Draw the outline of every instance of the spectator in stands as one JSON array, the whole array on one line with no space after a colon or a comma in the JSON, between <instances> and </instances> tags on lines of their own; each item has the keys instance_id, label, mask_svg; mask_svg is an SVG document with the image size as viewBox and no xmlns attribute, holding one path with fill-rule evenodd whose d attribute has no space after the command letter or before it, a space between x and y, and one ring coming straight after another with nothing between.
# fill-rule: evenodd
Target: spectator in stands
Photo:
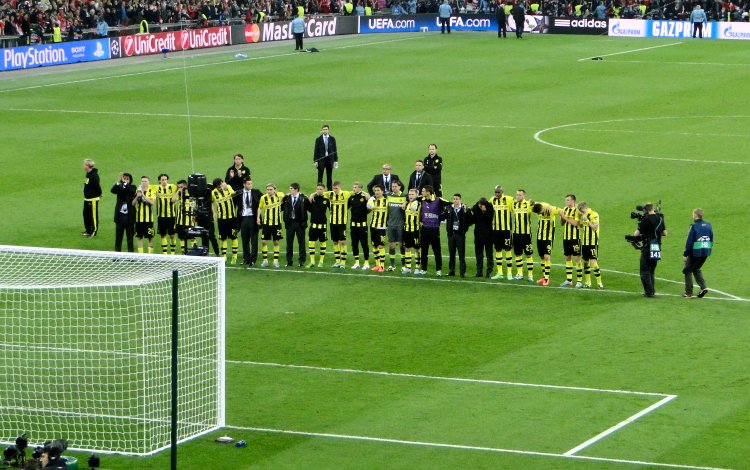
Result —
<instances>
[{"instance_id":1,"label":"spectator in stands","mask_svg":"<svg viewBox=\"0 0 750 470\"><path fill-rule=\"evenodd\" d=\"M598 6L596 8L594 13L595 19L599 20L603 20L606 19L606 7L605 7L603 2L599 2Z\"/></svg>"},{"instance_id":2,"label":"spectator in stands","mask_svg":"<svg viewBox=\"0 0 750 470\"><path fill-rule=\"evenodd\" d=\"M99 16L96 28L96 33L99 38L106 38L108 35L108 25L104 19L103 17Z\"/></svg>"},{"instance_id":3,"label":"spectator in stands","mask_svg":"<svg viewBox=\"0 0 750 470\"><path fill-rule=\"evenodd\" d=\"M363 5L362 2L358 2L355 10L356 14L356 16L364 16L365 14L365 10Z\"/></svg>"}]
</instances>

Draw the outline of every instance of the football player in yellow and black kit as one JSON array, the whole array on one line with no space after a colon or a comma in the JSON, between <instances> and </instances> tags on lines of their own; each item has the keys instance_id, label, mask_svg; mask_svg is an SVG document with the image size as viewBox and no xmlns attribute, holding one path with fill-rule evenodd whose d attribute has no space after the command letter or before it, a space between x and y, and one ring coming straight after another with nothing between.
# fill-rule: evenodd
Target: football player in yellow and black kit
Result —
<instances>
[{"instance_id":1,"label":"football player in yellow and black kit","mask_svg":"<svg viewBox=\"0 0 750 470\"><path fill-rule=\"evenodd\" d=\"M141 181L141 185L137 188L136 193L132 203L136 211L136 216L135 233L138 253L143 253L143 239L147 238L148 251L149 255L153 253L154 219L154 213L153 209L156 201L156 192L155 188L150 186L150 181L148 176L142 176Z\"/></svg>"},{"instance_id":2,"label":"football player in yellow and black kit","mask_svg":"<svg viewBox=\"0 0 750 470\"><path fill-rule=\"evenodd\" d=\"M584 264L584 282L583 287L587 288L591 287L590 269L593 269L595 278L600 289L604 288L598 263L598 246L600 222L598 213L590 209L585 201L578 204L581 221L580 227L581 241L581 251Z\"/></svg>"},{"instance_id":3,"label":"football player in yellow and black kit","mask_svg":"<svg viewBox=\"0 0 750 470\"><path fill-rule=\"evenodd\" d=\"M404 204L404 218L405 218L403 235L404 257L403 261L402 274L410 274L413 268L412 259L417 260L417 269L419 269L420 249L420 242L419 244L421 223L420 219L421 215L421 204L418 199L417 190L413 188L408 191L407 201Z\"/></svg>"},{"instance_id":4,"label":"football player in yellow and black kit","mask_svg":"<svg viewBox=\"0 0 750 470\"><path fill-rule=\"evenodd\" d=\"M306 209L310 214L310 226L308 234L308 253L310 260L306 267L312 269L315 265L315 261L316 241L319 245L319 260L318 267L323 267L325 255L327 247L327 212L331 207L331 203L330 199L324 196L325 190L325 185L320 181L316 187L316 191L309 198L310 203L306 205Z\"/></svg>"},{"instance_id":5,"label":"football player in yellow and black kit","mask_svg":"<svg viewBox=\"0 0 750 470\"><path fill-rule=\"evenodd\" d=\"M234 196L235 190L220 178L213 179L213 188L211 192L211 199L216 209L218 230L220 242L221 256L227 259L227 239L231 240L231 247L232 253L231 264L237 264L238 254L237 225L236 209Z\"/></svg>"},{"instance_id":6,"label":"football player in yellow and black kit","mask_svg":"<svg viewBox=\"0 0 750 470\"><path fill-rule=\"evenodd\" d=\"M503 187L499 185L494 187L494 196L488 200L493 209L493 215L491 237L495 252L496 274L491 278L494 280L499 280L503 279L503 253L505 256L505 262L508 280L513 280L512 271L513 259L512 254L513 244L512 240L513 218L513 205L514 201L513 197L509 195L504 195Z\"/></svg>"},{"instance_id":7,"label":"football player in yellow and black kit","mask_svg":"<svg viewBox=\"0 0 750 470\"><path fill-rule=\"evenodd\" d=\"M352 269L359 269L359 249L361 245L364 263L361 267L362 270L370 270L367 224L368 213L367 206L369 195L362 191L362 184L356 181L353 185L353 191L348 201L348 207L351 212L351 234L352 252L355 258L355 262L352 266Z\"/></svg>"},{"instance_id":8,"label":"football player in yellow and black kit","mask_svg":"<svg viewBox=\"0 0 750 470\"><path fill-rule=\"evenodd\" d=\"M544 275L535 282L544 286L549 286L551 252L553 247L555 227L555 217L560 209L543 202L533 204L533 212L538 214L537 245L537 249L540 256L540 264Z\"/></svg>"},{"instance_id":9,"label":"football player in yellow and black kit","mask_svg":"<svg viewBox=\"0 0 750 470\"><path fill-rule=\"evenodd\" d=\"M257 220L258 225L262 227L262 238L261 236L263 262L260 267L266 267L269 265L268 258L268 241L272 239L273 247L273 268L279 268L279 240L283 238L281 231L281 205L284 194L276 191L276 186L271 183L266 185L267 193L260 198Z\"/></svg>"},{"instance_id":10,"label":"football player in yellow and black kit","mask_svg":"<svg viewBox=\"0 0 750 470\"><path fill-rule=\"evenodd\" d=\"M331 210L330 223L331 239L333 242L334 255L335 261L331 268L337 269L345 267L347 253L346 250L346 227L348 219L348 200L352 196L352 192L342 190L340 181L334 181L332 185L332 191L325 191L324 196L330 200L330 212Z\"/></svg>"},{"instance_id":11,"label":"football player in yellow and black kit","mask_svg":"<svg viewBox=\"0 0 750 470\"><path fill-rule=\"evenodd\" d=\"M159 183L156 187L157 209L158 214L157 221L157 228L161 243L161 250L163 254L176 254L176 242L175 238L176 230L176 222L177 206L172 198L177 190L177 185L169 183L169 176L163 173L159 175ZM168 246L168 238L169 240L169 249Z\"/></svg>"},{"instance_id":12,"label":"football player in yellow and black kit","mask_svg":"<svg viewBox=\"0 0 750 470\"><path fill-rule=\"evenodd\" d=\"M384 272L385 252L385 244L388 209L388 201L384 196L383 188L378 184L373 187L374 194L369 200L366 205L367 209L372 212L372 216L370 226L370 235L372 242L375 265L372 270L376 272Z\"/></svg>"},{"instance_id":13,"label":"football player in yellow and black kit","mask_svg":"<svg viewBox=\"0 0 750 470\"><path fill-rule=\"evenodd\" d=\"M563 249L565 258L566 272L566 280L561 285L561 287L573 286L573 266L575 265L577 273L577 287L582 287L582 272L581 253L580 236L579 238L580 215L576 203L576 196L573 194L567 194L565 200L565 207L558 213L560 217L563 228Z\"/></svg>"},{"instance_id":14,"label":"football player in yellow and black kit","mask_svg":"<svg viewBox=\"0 0 750 470\"><path fill-rule=\"evenodd\" d=\"M517 189L513 207L514 222L513 247L515 257L516 273L514 280L523 280L523 264L522 255L526 256L526 264L527 278L528 282L533 283L533 248L531 240L531 220L530 216L534 202L525 199L525 190Z\"/></svg>"}]
</instances>

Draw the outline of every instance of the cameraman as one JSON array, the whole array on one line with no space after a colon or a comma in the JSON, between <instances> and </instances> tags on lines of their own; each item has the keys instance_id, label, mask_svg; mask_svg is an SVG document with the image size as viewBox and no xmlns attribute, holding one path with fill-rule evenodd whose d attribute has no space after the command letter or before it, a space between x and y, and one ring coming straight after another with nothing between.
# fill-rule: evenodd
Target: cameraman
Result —
<instances>
[{"instance_id":1,"label":"cameraman","mask_svg":"<svg viewBox=\"0 0 750 470\"><path fill-rule=\"evenodd\" d=\"M134 252L134 246L133 242L136 214L136 210L132 205L132 201L136 194L136 186L132 184L132 175L129 173L120 173L118 180L111 188L111 193L115 194L117 199L114 212L114 222L116 226L115 239L115 251L119 253L122 249L123 235L125 235L128 252Z\"/></svg>"},{"instance_id":2,"label":"cameraman","mask_svg":"<svg viewBox=\"0 0 750 470\"><path fill-rule=\"evenodd\" d=\"M644 205L643 209L645 213L639 222L638 227L633 235L639 237L643 240L643 245L641 249L640 266L640 276L644 289L644 297L655 297L655 278L654 274L658 262L661 257L661 237L667 235L663 214L655 212L653 203L649 202Z\"/></svg>"}]
</instances>

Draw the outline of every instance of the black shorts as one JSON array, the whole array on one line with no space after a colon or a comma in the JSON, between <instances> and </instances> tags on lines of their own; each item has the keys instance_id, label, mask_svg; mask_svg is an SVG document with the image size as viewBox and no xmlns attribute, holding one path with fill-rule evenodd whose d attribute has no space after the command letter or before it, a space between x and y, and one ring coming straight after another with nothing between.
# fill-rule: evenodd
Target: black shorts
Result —
<instances>
[{"instance_id":1,"label":"black shorts","mask_svg":"<svg viewBox=\"0 0 750 470\"><path fill-rule=\"evenodd\" d=\"M571 256L575 257L580 256L581 252L580 240L563 240L563 252L566 257Z\"/></svg>"},{"instance_id":2,"label":"black shorts","mask_svg":"<svg viewBox=\"0 0 750 470\"><path fill-rule=\"evenodd\" d=\"M582 257L584 261L594 260L598 260L598 245L583 245L581 248Z\"/></svg>"},{"instance_id":3,"label":"black shorts","mask_svg":"<svg viewBox=\"0 0 750 470\"><path fill-rule=\"evenodd\" d=\"M384 246L385 242L384 241L386 234L386 229L380 228L370 227L370 236L373 247Z\"/></svg>"},{"instance_id":4,"label":"black shorts","mask_svg":"<svg viewBox=\"0 0 750 470\"><path fill-rule=\"evenodd\" d=\"M309 230L308 237L309 242L325 242L328 240L327 235L327 229L326 224L312 224Z\"/></svg>"},{"instance_id":5,"label":"black shorts","mask_svg":"<svg viewBox=\"0 0 750 470\"><path fill-rule=\"evenodd\" d=\"M154 228L152 222L136 222L135 229L135 234L136 238L143 238L152 239L154 235Z\"/></svg>"},{"instance_id":6,"label":"black shorts","mask_svg":"<svg viewBox=\"0 0 750 470\"><path fill-rule=\"evenodd\" d=\"M553 245L553 240L541 240L537 239L537 251L540 256L548 255L551 256Z\"/></svg>"},{"instance_id":7,"label":"black shorts","mask_svg":"<svg viewBox=\"0 0 750 470\"><path fill-rule=\"evenodd\" d=\"M176 233L175 221L175 217L159 217L157 225L158 225L158 233L160 236L173 235Z\"/></svg>"},{"instance_id":8,"label":"black shorts","mask_svg":"<svg viewBox=\"0 0 750 470\"><path fill-rule=\"evenodd\" d=\"M280 225L262 225L262 234L261 239L266 241L271 240L277 241L283 239Z\"/></svg>"},{"instance_id":9,"label":"black shorts","mask_svg":"<svg viewBox=\"0 0 750 470\"><path fill-rule=\"evenodd\" d=\"M498 252L503 251L510 252L512 248L512 237L510 231L494 231L493 229L491 236L494 249Z\"/></svg>"},{"instance_id":10,"label":"black shorts","mask_svg":"<svg viewBox=\"0 0 750 470\"><path fill-rule=\"evenodd\" d=\"M229 239L233 240L237 238L237 218L231 218L229 219L219 219L217 222L219 237L222 240Z\"/></svg>"},{"instance_id":11,"label":"black shorts","mask_svg":"<svg viewBox=\"0 0 750 470\"><path fill-rule=\"evenodd\" d=\"M406 231L406 229L403 233L403 246L410 249L412 248L416 249L420 249L420 235L418 231Z\"/></svg>"},{"instance_id":12,"label":"black shorts","mask_svg":"<svg viewBox=\"0 0 750 470\"><path fill-rule=\"evenodd\" d=\"M335 242L342 241L346 241L346 224L331 224L330 227L331 235L331 239Z\"/></svg>"},{"instance_id":13,"label":"black shorts","mask_svg":"<svg viewBox=\"0 0 750 470\"><path fill-rule=\"evenodd\" d=\"M513 250L515 255L519 256L523 254L529 256L533 254L533 248L530 234L513 234Z\"/></svg>"}]
</instances>

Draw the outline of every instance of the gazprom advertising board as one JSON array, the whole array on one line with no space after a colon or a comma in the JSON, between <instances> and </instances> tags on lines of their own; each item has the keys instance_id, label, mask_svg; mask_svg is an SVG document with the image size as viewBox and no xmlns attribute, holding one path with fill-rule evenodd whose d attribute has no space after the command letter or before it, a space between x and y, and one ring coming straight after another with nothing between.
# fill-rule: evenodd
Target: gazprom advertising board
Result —
<instances>
[{"instance_id":1,"label":"gazprom advertising board","mask_svg":"<svg viewBox=\"0 0 750 470\"><path fill-rule=\"evenodd\" d=\"M32 46L26 46L1 49L2 57L0 64L0 71L6 71L67 64L82 62L86 62L110 59L109 39L90 40Z\"/></svg>"},{"instance_id":2,"label":"gazprom advertising board","mask_svg":"<svg viewBox=\"0 0 750 470\"><path fill-rule=\"evenodd\" d=\"M688 21L644 20L610 19L608 34L612 36L664 38L692 38L692 24ZM740 22L715 22L711 21L706 23L703 29L703 38L745 40L750 40L750 23Z\"/></svg>"}]
</instances>

